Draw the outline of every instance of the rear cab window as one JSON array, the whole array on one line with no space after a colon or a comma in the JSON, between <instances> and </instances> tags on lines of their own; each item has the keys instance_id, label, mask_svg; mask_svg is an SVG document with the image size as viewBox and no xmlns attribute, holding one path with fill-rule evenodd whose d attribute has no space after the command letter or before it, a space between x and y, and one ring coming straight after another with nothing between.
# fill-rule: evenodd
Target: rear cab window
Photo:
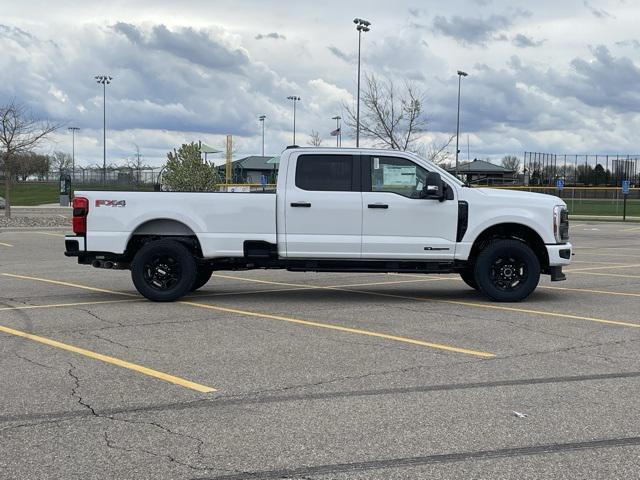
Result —
<instances>
[{"instance_id":1,"label":"rear cab window","mask_svg":"<svg viewBox=\"0 0 640 480\"><path fill-rule=\"evenodd\" d=\"M297 158L295 178L295 186L303 190L312 191L353 191L356 168L354 166L354 157L351 155L333 155L309 154L307 155L301 155Z\"/></svg>"}]
</instances>

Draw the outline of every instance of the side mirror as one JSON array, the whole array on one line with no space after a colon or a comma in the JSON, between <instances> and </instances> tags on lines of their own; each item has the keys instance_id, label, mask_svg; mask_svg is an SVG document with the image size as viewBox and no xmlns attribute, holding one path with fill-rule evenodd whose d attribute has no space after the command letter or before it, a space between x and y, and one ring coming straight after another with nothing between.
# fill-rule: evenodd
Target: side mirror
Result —
<instances>
[{"instance_id":1,"label":"side mirror","mask_svg":"<svg viewBox=\"0 0 640 480\"><path fill-rule=\"evenodd\" d=\"M427 172L425 180L425 185L422 191L422 198L429 199L435 199L441 201L445 199L444 184L439 173L437 172Z\"/></svg>"}]
</instances>

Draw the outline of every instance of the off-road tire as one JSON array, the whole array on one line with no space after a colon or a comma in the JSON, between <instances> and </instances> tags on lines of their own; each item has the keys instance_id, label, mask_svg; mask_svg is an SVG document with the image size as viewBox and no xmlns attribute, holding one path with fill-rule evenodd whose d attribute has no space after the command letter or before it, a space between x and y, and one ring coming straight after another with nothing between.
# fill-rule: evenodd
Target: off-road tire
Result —
<instances>
[{"instance_id":1,"label":"off-road tire","mask_svg":"<svg viewBox=\"0 0 640 480\"><path fill-rule=\"evenodd\" d=\"M194 285L197 274L197 267L192 253L182 244L174 240L162 239L147 243L137 252L131 264L131 273L133 282L138 292L151 301L164 302L175 301L190 291Z\"/></svg>"},{"instance_id":2,"label":"off-road tire","mask_svg":"<svg viewBox=\"0 0 640 480\"><path fill-rule=\"evenodd\" d=\"M508 239L493 240L481 251L477 258L474 271L476 281L481 292L493 301L504 302L516 302L524 300L534 291L538 284L541 270L540 261L530 247L521 241Z\"/></svg>"}]
</instances>

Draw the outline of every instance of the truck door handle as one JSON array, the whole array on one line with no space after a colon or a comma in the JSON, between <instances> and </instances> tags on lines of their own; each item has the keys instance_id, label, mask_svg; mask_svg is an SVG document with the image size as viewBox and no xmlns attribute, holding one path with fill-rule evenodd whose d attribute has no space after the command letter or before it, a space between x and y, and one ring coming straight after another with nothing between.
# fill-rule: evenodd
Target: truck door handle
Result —
<instances>
[{"instance_id":1,"label":"truck door handle","mask_svg":"<svg viewBox=\"0 0 640 480\"><path fill-rule=\"evenodd\" d=\"M289 205L291 205L291 207L304 207L308 208L311 207L311 203L307 202L293 202Z\"/></svg>"},{"instance_id":2,"label":"truck door handle","mask_svg":"<svg viewBox=\"0 0 640 480\"><path fill-rule=\"evenodd\" d=\"M386 204L377 203L375 204L368 204L368 208L375 209L387 209L390 207Z\"/></svg>"}]
</instances>

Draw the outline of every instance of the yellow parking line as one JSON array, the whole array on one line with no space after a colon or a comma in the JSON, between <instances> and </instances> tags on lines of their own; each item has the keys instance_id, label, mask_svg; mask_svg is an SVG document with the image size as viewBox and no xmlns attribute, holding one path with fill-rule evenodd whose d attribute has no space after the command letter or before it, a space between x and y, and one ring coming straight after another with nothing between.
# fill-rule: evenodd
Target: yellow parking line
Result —
<instances>
[{"instance_id":1,"label":"yellow parking line","mask_svg":"<svg viewBox=\"0 0 640 480\"><path fill-rule=\"evenodd\" d=\"M590 267L574 269L568 269L563 271L567 273L572 272L579 272L595 270L601 270L615 268L620 268L618 269L627 268L635 268L640 267L640 264L628 264L620 266L621 265L614 264L614 265L595 267Z\"/></svg>"},{"instance_id":2,"label":"yellow parking line","mask_svg":"<svg viewBox=\"0 0 640 480\"><path fill-rule=\"evenodd\" d=\"M449 280L450 278L441 277L439 278L421 276L419 280L410 280L390 281L363 283L358 284L336 285L325 286L319 285L305 285L282 282L276 282L265 280L240 277L215 273L213 276L223 278L249 282L296 287L298 289L318 289L327 288L350 287L354 287L378 285L410 283Z\"/></svg>"},{"instance_id":3,"label":"yellow parking line","mask_svg":"<svg viewBox=\"0 0 640 480\"><path fill-rule=\"evenodd\" d=\"M0 331L9 334L34 341L43 344L71 352L123 368L131 370L156 378L187 388L204 393L208 393L216 391L214 388L209 387L139 365L95 352L60 342L47 338L0 325Z\"/></svg>"},{"instance_id":4,"label":"yellow parking line","mask_svg":"<svg viewBox=\"0 0 640 480\"><path fill-rule=\"evenodd\" d=\"M132 297L138 297L138 295L129 293L110 290L86 286L73 283L42 278L30 276L13 274L6 273L2 273L1 275L9 277L22 279L39 281L58 285L79 288L86 290L120 295Z\"/></svg>"},{"instance_id":5,"label":"yellow parking line","mask_svg":"<svg viewBox=\"0 0 640 480\"><path fill-rule=\"evenodd\" d=\"M621 296L640 297L640 294L636 293L622 292L617 292L605 290L600 290L577 288L562 287L544 286L540 285L536 288L558 290L587 293L593 293L609 295L617 296Z\"/></svg>"},{"instance_id":6,"label":"yellow parking line","mask_svg":"<svg viewBox=\"0 0 640 480\"><path fill-rule=\"evenodd\" d=\"M13 247L14 245L8 243L0 242L0 245L7 247Z\"/></svg>"},{"instance_id":7,"label":"yellow parking line","mask_svg":"<svg viewBox=\"0 0 640 480\"><path fill-rule=\"evenodd\" d=\"M179 301L178 303L191 306L247 316L262 318L281 321L309 326L374 337L427 347L448 351L487 358L495 357L491 353L451 346L443 344L435 343L387 334L337 325L305 320L289 317L249 311L187 301Z\"/></svg>"},{"instance_id":8,"label":"yellow parking line","mask_svg":"<svg viewBox=\"0 0 640 480\"><path fill-rule=\"evenodd\" d=\"M396 298L418 301L450 304L468 306L480 308L524 313L586 321L606 324L610 324L635 328L640 328L640 324L627 322L575 315L513 307L509 307L492 304L485 304L473 302L424 297L407 296L387 293L357 290L349 288L331 287L318 287L321 288L377 296ZM242 279L242 277L232 277L238 279ZM272 282L271 283L276 284L279 282Z\"/></svg>"},{"instance_id":9,"label":"yellow parking line","mask_svg":"<svg viewBox=\"0 0 640 480\"><path fill-rule=\"evenodd\" d=\"M588 260L571 260L571 264L578 263L588 264L601 265L608 265L614 267L628 265L625 263L618 263L604 262Z\"/></svg>"},{"instance_id":10,"label":"yellow parking line","mask_svg":"<svg viewBox=\"0 0 640 480\"><path fill-rule=\"evenodd\" d=\"M409 338L342 326L333 324L329 324L298 319L294 318L263 313L240 310L223 307L182 300L177 303L203 308L248 316L289 322L309 326L340 331L387 339L405 343L412 344L443 350L489 358L496 356L491 353L456 347L443 344L428 342ZM136 295L113 291L95 288L77 284L35 277L23 276L7 274L2 274L14 277L73 287L93 291L98 291L123 295L136 296ZM302 285L279 283L283 285L302 287L308 287ZM280 284L276 282L260 281L257 283L263 283ZM232 277L227 277L242 280L240 277ZM332 288L330 287L316 287L319 288Z\"/></svg>"},{"instance_id":11,"label":"yellow parking line","mask_svg":"<svg viewBox=\"0 0 640 480\"><path fill-rule=\"evenodd\" d=\"M628 259L635 259L640 256L637 252L635 255L630 253L626 254L601 253L590 253L592 252L587 253L583 251L580 252L576 252L576 256L579 258L588 257L605 257L609 258L618 257Z\"/></svg>"},{"instance_id":12,"label":"yellow parking line","mask_svg":"<svg viewBox=\"0 0 640 480\"><path fill-rule=\"evenodd\" d=\"M58 237L66 237L64 236L66 235L62 234L47 232L31 232L33 233L43 235Z\"/></svg>"},{"instance_id":13,"label":"yellow parking line","mask_svg":"<svg viewBox=\"0 0 640 480\"><path fill-rule=\"evenodd\" d=\"M640 328L640 324L582 316L521 308L495 305L464 301L458 301L434 298L406 296L377 292L357 291L359 290L342 289L346 291L372 295L421 301L451 304L457 305L470 306L480 308L516 312L539 315L548 316L578 320L588 321L606 324L610 324L635 328Z\"/></svg>"},{"instance_id":14,"label":"yellow parking line","mask_svg":"<svg viewBox=\"0 0 640 480\"><path fill-rule=\"evenodd\" d=\"M6 307L0 308L0 311L23 310L35 309L52 308L69 307L78 306L95 305L116 303L131 302L137 301L137 299L128 299L124 300L117 300L95 301L82 302L68 303L54 304L40 305L27 305L10 307Z\"/></svg>"},{"instance_id":15,"label":"yellow parking line","mask_svg":"<svg viewBox=\"0 0 640 480\"><path fill-rule=\"evenodd\" d=\"M580 272L575 272L584 275L605 276L624 278L634 278L632 279L640 278L640 275L621 274L609 273L596 272L584 271L578 271Z\"/></svg>"}]
</instances>

